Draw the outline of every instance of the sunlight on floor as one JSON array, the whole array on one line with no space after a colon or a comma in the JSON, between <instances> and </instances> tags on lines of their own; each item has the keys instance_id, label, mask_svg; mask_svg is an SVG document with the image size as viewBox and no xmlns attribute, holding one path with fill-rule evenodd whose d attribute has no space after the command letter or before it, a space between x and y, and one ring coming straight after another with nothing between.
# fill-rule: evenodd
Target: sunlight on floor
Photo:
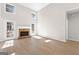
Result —
<instances>
[{"instance_id":1,"label":"sunlight on floor","mask_svg":"<svg viewBox=\"0 0 79 59\"><path fill-rule=\"evenodd\" d=\"M1 49L13 46L14 44L14 40L8 40L10 41L6 41L2 47Z\"/></svg>"},{"instance_id":2,"label":"sunlight on floor","mask_svg":"<svg viewBox=\"0 0 79 59\"><path fill-rule=\"evenodd\" d=\"M45 40L46 43L51 42L51 40Z\"/></svg>"},{"instance_id":3,"label":"sunlight on floor","mask_svg":"<svg viewBox=\"0 0 79 59\"><path fill-rule=\"evenodd\" d=\"M32 36L37 39L41 39L43 37L37 36Z\"/></svg>"}]
</instances>

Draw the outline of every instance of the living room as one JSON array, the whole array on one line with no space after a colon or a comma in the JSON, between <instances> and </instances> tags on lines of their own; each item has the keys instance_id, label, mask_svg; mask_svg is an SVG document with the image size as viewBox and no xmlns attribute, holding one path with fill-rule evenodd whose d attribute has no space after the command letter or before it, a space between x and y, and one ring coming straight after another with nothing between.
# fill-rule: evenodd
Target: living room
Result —
<instances>
[{"instance_id":1,"label":"living room","mask_svg":"<svg viewBox=\"0 0 79 59\"><path fill-rule=\"evenodd\" d=\"M1 54L11 55L15 54L13 55L75 55L73 54L78 55L79 53L79 46L78 48L79 42L78 44L79 40L79 31L78 33L79 27L76 25L78 25L79 13L79 3L0 3L0 29L1 27L0 32L0 48Z\"/></svg>"}]
</instances>

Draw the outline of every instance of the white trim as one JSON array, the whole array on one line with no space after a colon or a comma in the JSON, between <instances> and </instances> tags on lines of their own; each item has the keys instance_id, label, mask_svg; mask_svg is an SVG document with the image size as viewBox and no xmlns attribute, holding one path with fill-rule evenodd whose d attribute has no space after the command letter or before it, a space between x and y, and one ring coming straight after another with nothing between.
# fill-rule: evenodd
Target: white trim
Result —
<instances>
[{"instance_id":1,"label":"white trim","mask_svg":"<svg viewBox=\"0 0 79 59\"><path fill-rule=\"evenodd\" d=\"M79 39L68 39L74 41L78 41L79 43Z\"/></svg>"}]
</instances>

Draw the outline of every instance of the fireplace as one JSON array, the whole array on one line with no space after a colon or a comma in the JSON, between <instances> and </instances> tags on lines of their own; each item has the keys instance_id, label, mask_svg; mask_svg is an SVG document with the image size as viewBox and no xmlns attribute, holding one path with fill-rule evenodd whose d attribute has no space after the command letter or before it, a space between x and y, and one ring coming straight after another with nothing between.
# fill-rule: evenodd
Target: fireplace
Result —
<instances>
[{"instance_id":1,"label":"fireplace","mask_svg":"<svg viewBox=\"0 0 79 59\"><path fill-rule=\"evenodd\" d=\"M20 33L20 37L25 36L29 36L29 32L27 31L23 31L21 32Z\"/></svg>"},{"instance_id":2,"label":"fireplace","mask_svg":"<svg viewBox=\"0 0 79 59\"><path fill-rule=\"evenodd\" d=\"M19 29L19 38L23 38L31 36L30 35L30 29L26 28L23 28Z\"/></svg>"}]
</instances>

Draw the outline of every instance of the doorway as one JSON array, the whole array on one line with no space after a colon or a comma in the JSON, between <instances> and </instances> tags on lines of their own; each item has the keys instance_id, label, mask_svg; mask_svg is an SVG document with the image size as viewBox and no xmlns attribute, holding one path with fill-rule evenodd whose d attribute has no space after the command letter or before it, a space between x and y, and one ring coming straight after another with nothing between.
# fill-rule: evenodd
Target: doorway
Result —
<instances>
[{"instance_id":1,"label":"doorway","mask_svg":"<svg viewBox=\"0 0 79 59\"><path fill-rule=\"evenodd\" d=\"M74 11L76 12L68 12L67 14L68 18L67 16L68 20L68 40L79 41L79 11Z\"/></svg>"}]
</instances>

